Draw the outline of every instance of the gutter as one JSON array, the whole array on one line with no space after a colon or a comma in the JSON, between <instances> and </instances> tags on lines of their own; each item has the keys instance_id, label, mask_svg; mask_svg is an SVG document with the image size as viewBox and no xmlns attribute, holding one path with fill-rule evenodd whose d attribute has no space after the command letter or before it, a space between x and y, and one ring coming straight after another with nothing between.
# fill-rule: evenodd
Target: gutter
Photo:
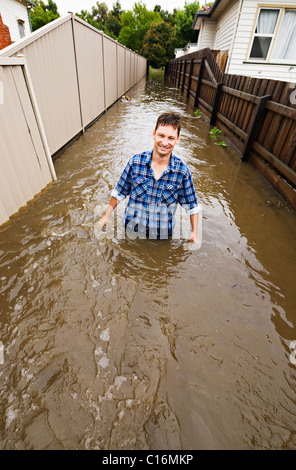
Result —
<instances>
[{"instance_id":1,"label":"gutter","mask_svg":"<svg viewBox=\"0 0 296 470\"><path fill-rule=\"evenodd\" d=\"M197 21L198 17L210 17L213 13L219 4L221 0L215 0L215 2L212 6L210 10L206 11L199 11L195 14L192 26L193 30Z\"/></svg>"}]
</instances>

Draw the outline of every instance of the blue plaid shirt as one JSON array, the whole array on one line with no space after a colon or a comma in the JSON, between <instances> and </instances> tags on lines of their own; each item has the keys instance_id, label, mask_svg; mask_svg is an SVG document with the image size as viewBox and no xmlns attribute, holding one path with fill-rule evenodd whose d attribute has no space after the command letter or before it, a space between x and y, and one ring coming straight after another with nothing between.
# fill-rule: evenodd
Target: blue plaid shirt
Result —
<instances>
[{"instance_id":1,"label":"blue plaid shirt","mask_svg":"<svg viewBox=\"0 0 296 470\"><path fill-rule=\"evenodd\" d=\"M110 195L121 201L129 194L129 201L124 213L123 220L126 227L131 229L135 232L143 233L151 238L166 238L171 235L175 222L174 217L178 203L184 207L189 216L199 212L199 207L198 202L189 168L181 159L172 154L168 166L159 179L155 180L152 164L152 151L135 155L128 162L116 186Z\"/></svg>"}]
</instances>

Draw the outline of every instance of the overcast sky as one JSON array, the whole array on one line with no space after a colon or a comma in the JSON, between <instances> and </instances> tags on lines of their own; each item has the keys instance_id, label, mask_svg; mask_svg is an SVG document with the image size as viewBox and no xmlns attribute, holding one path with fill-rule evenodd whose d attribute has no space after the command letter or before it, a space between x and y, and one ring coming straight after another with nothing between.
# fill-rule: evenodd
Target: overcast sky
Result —
<instances>
[{"instance_id":1,"label":"overcast sky","mask_svg":"<svg viewBox=\"0 0 296 470\"><path fill-rule=\"evenodd\" d=\"M56 5L57 3L58 11L62 17L70 11L74 13L79 12L83 9L90 11L92 6L96 4L96 0L55 0ZM155 5L161 5L162 9L172 12L174 8L183 8L186 0L143 0L143 2L149 10L153 10ZM120 0L120 3L123 10L131 10L136 0ZM99 4L103 2L107 4L110 10L114 4L116 0L99 0Z\"/></svg>"}]
</instances>

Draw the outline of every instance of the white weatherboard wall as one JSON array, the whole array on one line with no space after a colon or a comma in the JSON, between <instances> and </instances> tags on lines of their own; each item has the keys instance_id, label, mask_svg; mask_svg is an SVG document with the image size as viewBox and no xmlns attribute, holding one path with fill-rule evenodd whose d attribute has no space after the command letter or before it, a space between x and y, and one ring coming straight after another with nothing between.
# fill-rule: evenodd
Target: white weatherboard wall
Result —
<instances>
[{"instance_id":1,"label":"white weatherboard wall","mask_svg":"<svg viewBox=\"0 0 296 470\"><path fill-rule=\"evenodd\" d=\"M209 19L203 19L201 23L200 31L199 33L197 47L198 45L198 50L204 49L205 48L209 48L214 49L216 36L216 32L217 24L215 20Z\"/></svg>"},{"instance_id":2,"label":"white weatherboard wall","mask_svg":"<svg viewBox=\"0 0 296 470\"><path fill-rule=\"evenodd\" d=\"M258 2L257 0L245 0L242 5L238 26L231 59L227 73L232 74L251 76L253 77L280 80L288 82L296 82L296 64L294 67L290 65L258 63L247 63L247 57L251 39L258 6L275 7L285 6L296 7L296 3L295 0L286 0L283 2L272 0Z\"/></svg>"},{"instance_id":3,"label":"white weatherboard wall","mask_svg":"<svg viewBox=\"0 0 296 470\"><path fill-rule=\"evenodd\" d=\"M17 19L24 21L25 34L26 36L31 33L30 28L28 13L26 5L14 0L0 0L0 11L2 18L4 24L9 27L10 34L12 42L20 40L21 38Z\"/></svg>"},{"instance_id":4,"label":"white weatherboard wall","mask_svg":"<svg viewBox=\"0 0 296 470\"><path fill-rule=\"evenodd\" d=\"M237 16L239 5L239 0L233 0L230 4L223 12L219 18L217 22L217 29L216 38L215 49L222 50L230 50L234 36Z\"/></svg>"}]
</instances>

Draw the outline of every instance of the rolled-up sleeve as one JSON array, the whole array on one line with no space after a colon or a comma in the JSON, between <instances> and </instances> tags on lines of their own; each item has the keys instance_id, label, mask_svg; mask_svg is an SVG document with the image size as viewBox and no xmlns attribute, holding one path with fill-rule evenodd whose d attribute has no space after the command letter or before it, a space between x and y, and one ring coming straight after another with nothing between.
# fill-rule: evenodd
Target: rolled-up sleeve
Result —
<instances>
[{"instance_id":1,"label":"rolled-up sleeve","mask_svg":"<svg viewBox=\"0 0 296 470\"><path fill-rule=\"evenodd\" d=\"M187 175L183 178L181 191L179 193L178 201L184 208L189 216L200 212L200 208L194 187L190 170L187 167Z\"/></svg>"},{"instance_id":2,"label":"rolled-up sleeve","mask_svg":"<svg viewBox=\"0 0 296 470\"><path fill-rule=\"evenodd\" d=\"M132 181L131 172L132 170L131 159L127 164L115 188L111 191L111 196L119 200L120 201L124 199L130 192Z\"/></svg>"}]
</instances>

